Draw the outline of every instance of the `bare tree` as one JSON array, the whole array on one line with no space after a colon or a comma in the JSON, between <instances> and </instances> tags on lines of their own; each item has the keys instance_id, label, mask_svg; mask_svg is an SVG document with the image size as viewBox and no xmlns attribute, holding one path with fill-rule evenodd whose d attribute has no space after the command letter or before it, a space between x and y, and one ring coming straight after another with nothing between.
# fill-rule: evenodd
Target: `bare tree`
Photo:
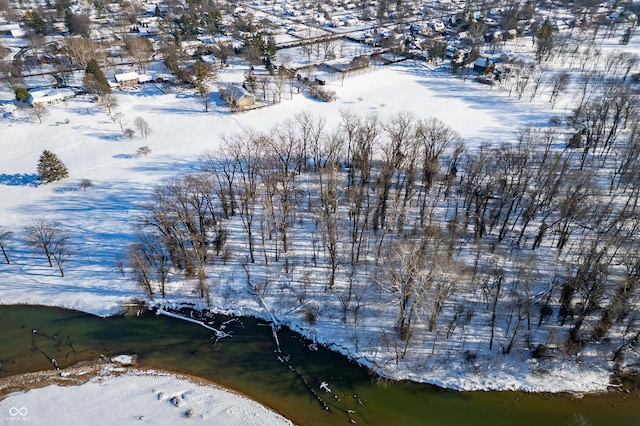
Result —
<instances>
[{"instance_id":1,"label":"bare tree","mask_svg":"<svg viewBox=\"0 0 640 426\"><path fill-rule=\"evenodd\" d=\"M367 246L368 236L367 230L370 226L373 204L369 187L371 176L373 149L381 132L380 124L377 116L371 115L364 119L347 112L343 112L341 130L347 146L347 165L349 169L347 177L347 186L345 190L345 201L349 210L350 228L349 233L350 255L350 264L353 269Z\"/></svg>"},{"instance_id":2,"label":"bare tree","mask_svg":"<svg viewBox=\"0 0 640 426\"><path fill-rule=\"evenodd\" d=\"M46 256L50 267L54 267L52 260L55 260L62 277L64 277L63 265L69 254L66 245L68 239L68 235L60 226L57 222L52 222L42 219L38 219L31 225L27 226L27 243L36 250L43 252Z\"/></svg>"},{"instance_id":3,"label":"bare tree","mask_svg":"<svg viewBox=\"0 0 640 426\"><path fill-rule=\"evenodd\" d=\"M129 247L128 258L134 277L149 297L153 297L154 291L153 282L154 278L158 282L160 295L164 300L166 293L166 282L171 266L169 253L167 252L160 235L153 231L147 232L137 234L137 240Z\"/></svg>"},{"instance_id":4,"label":"bare tree","mask_svg":"<svg viewBox=\"0 0 640 426\"><path fill-rule=\"evenodd\" d=\"M113 94L109 93L105 93L100 97L98 102L100 107L107 111L108 114L111 118L113 110L118 107L118 100ZM112 116L112 118L115 123L115 120Z\"/></svg>"},{"instance_id":5,"label":"bare tree","mask_svg":"<svg viewBox=\"0 0 640 426\"><path fill-rule=\"evenodd\" d=\"M210 102L209 95L210 92L209 83L217 78L217 75L215 69L212 64L198 60L193 66L191 72L193 74L193 78L198 94L201 96L205 111L208 111Z\"/></svg>"},{"instance_id":6,"label":"bare tree","mask_svg":"<svg viewBox=\"0 0 640 426\"><path fill-rule=\"evenodd\" d=\"M422 157L422 188L427 192L431 190L435 183L441 167L440 162L443 155L450 147L455 146L458 150L462 150L462 139L458 132L457 132L437 118L432 117L425 120L419 120L416 125L415 130L415 138L420 150L420 154ZM426 216L427 198L426 193L422 200L420 217L422 222ZM455 161L449 167L450 171L456 167Z\"/></svg>"},{"instance_id":7,"label":"bare tree","mask_svg":"<svg viewBox=\"0 0 640 426\"><path fill-rule=\"evenodd\" d=\"M135 121L134 119L134 124L136 128L140 134L140 136L145 138L146 140L151 131L148 122L141 117L136 117Z\"/></svg>"},{"instance_id":8,"label":"bare tree","mask_svg":"<svg viewBox=\"0 0 640 426\"><path fill-rule=\"evenodd\" d=\"M551 91L550 101L553 107L555 105L556 101L559 94L563 93L567 88L570 82L570 74L566 72L562 71L554 75L551 80L552 92Z\"/></svg>"},{"instance_id":9,"label":"bare tree","mask_svg":"<svg viewBox=\"0 0 640 426\"><path fill-rule=\"evenodd\" d=\"M86 189L91 187L94 186L93 182L89 179L82 179L78 185L82 190L86 192Z\"/></svg>"},{"instance_id":10,"label":"bare tree","mask_svg":"<svg viewBox=\"0 0 640 426\"><path fill-rule=\"evenodd\" d=\"M532 90L530 100L531 102L535 98L538 92L543 85L543 81L546 73L546 68L540 65L533 64L531 68L531 74Z\"/></svg>"},{"instance_id":11,"label":"bare tree","mask_svg":"<svg viewBox=\"0 0 640 426\"><path fill-rule=\"evenodd\" d=\"M382 285L392 292L398 304L397 329L401 340L408 342L412 334L422 310L424 301L430 282L424 256L420 247L410 242L402 243L390 245L385 267L388 272Z\"/></svg>"},{"instance_id":12,"label":"bare tree","mask_svg":"<svg viewBox=\"0 0 640 426\"><path fill-rule=\"evenodd\" d=\"M234 161L229 152L225 148L215 152L211 151L207 152L201 157L206 164L205 171L209 174L215 183L214 189L219 199L224 213L225 219L229 219L236 214L238 203L236 189L236 177L239 171L239 165Z\"/></svg>"},{"instance_id":13,"label":"bare tree","mask_svg":"<svg viewBox=\"0 0 640 426\"><path fill-rule=\"evenodd\" d=\"M138 154L136 155L147 157L152 152L150 148L147 146L141 146L143 147L139 147L136 152Z\"/></svg>"},{"instance_id":14,"label":"bare tree","mask_svg":"<svg viewBox=\"0 0 640 426\"><path fill-rule=\"evenodd\" d=\"M259 134L246 130L243 134L232 137L223 137L225 151L235 164L238 176L234 181L235 191L238 195L240 206L240 215L247 240L250 262L255 264L255 221L260 198L259 189L259 168L264 154L264 140Z\"/></svg>"},{"instance_id":15,"label":"bare tree","mask_svg":"<svg viewBox=\"0 0 640 426\"><path fill-rule=\"evenodd\" d=\"M515 63L514 62L512 70L514 82L513 84L517 95L518 95L518 100L522 98L530 83L532 78L532 70L534 69L534 65L525 63L521 61L519 61Z\"/></svg>"},{"instance_id":16,"label":"bare tree","mask_svg":"<svg viewBox=\"0 0 640 426\"><path fill-rule=\"evenodd\" d=\"M374 230L381 229L383 234L392 225L387 226L389 198L394 191L402 192L401 186L407 181L402 179L406 159L415 159L415 156L408 156L407 151L414 147L414 132L415 116L411 113L404 112L396 115L382 125L387 137L381 142L380 146L382 153L382 162L375 183L378 198L373 216L372 225Z\"/></svg>"},{"instance_id":17,"label":"bare tree","mask_svg":"<svg viewBox=\"0 0 640 426\"><path fill-rule=\"evenodd\" d=\"M216 257L222 253L226 239L227 232L220 222L217 201L214 197L213 182L205 173L172 179L154 189L154 195L143 204L144 212L139 222L142 231L149 235L158 235L153 239L161 242L173 267L182 272L190 279L197 278L195 289L201 298L209 300L208 285L206 281L205 263L211 257L210 248L214 248Z\"/></svg>"},{"instance_id":18,"label":"bare tree","mask_svg":"<svg viewBox=\"0 0 640 426\"><path fill-rule=\"evenodd\" d=\"M257 91L260 95L261 99L266 102L271 102L272 100L270 96L271 77L269 75L261 74L256 76L256 83Z\"/></svg>"},{"instance_id":19,"label":"bare tree","mask_svg":"<svg viewBox=\"0 0 640 426\"><path fill-rule=\"evenodd\" d=\"M96 57L96 47L92 40L88 38L76 37L67 37L64 39L63 52L65 53L82 68L86 68L90 60Z\"/></svg>"},{"instance_id":20,"label":"bare tree","mask_svg":"<svg viewBox=\"0 0 640 426\"><path fill-rule=\"evenodd\" d=\"M41 124L44 119L50 115L49 111L45 106L41 105L33 105L29 110L29 115L34 118L37 119L40 124Z\"/></svg>"},{"instance_id":21,"label":"bare tree","mask_svg":"<svg viewBox=\"0 0 640 426\"><path fill-rule=\"evenodd\" d=\"M124 130L123 123L124 125L125 116L123 113L119 112L115 112L115 113L111 115L111 118L114 123L118 123L121 130L124 134Z\"/></svg>"},{"instance_id":22,"label":"bare tree","mask_svg":"<svg viewBox=\"0 0 640 426\"><path fill-rule=\"evenodd\" d=\"M342 180L339 168L340 154L340 139L336 138L319 139L312 145L312 149L320 200L319 211L318 215L321 228L322 239L330 262L329 290L334 287L336 276L336 272L340 262L339 244L340 240L340 219L339 202L342 198ZM353 287L351 284L346 299L346 304L350 303Z\"/></svg>"},{"instance_id":23,"label":"bare tree","mask_svg":"<svg viewBox=\"0 0 640 426\"><path fill-rule=\"evenodd\" d=\"M144 72L146 63L149 59L153 50L153 46L151 42L147 37L139 36L130 36L125 38L125 47L137 65L138 72Z\"/></svg>"},{"instance_id":24,"label":"bare tree","mask_svg":"<svg viewBox=\"0 0 640 426\"><path fill-rule=\"evenodd\" d=\"M13 234L12 232L1 226L0 227L0 249L2 252L4 256L7 263L8 264L10 264L10 261L7 252L6 253L7 244L10 240Z\"/></svg>"}]
</instances>

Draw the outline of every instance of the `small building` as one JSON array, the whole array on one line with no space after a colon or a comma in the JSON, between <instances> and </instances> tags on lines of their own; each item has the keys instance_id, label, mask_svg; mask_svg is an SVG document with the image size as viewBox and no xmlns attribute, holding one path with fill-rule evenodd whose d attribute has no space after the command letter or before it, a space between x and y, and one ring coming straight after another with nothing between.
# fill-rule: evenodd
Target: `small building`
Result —
<instances>
[{"instance_id":1,"label":"small building","mask_svg":"<svg viewBox=\"0 0 640 426\"><path fill-rule=\"evenodd\" d=\"M152 75L142 74L140 75L138 75L138 82L141 84L150 83L154 82L154 78Z\"/></svg>"},{"instance_id":2,"label":"small building","mask_svg":"<svg viewBox=\"0 0 640 426\"><path fill-rule=\"evenodd\" d=\"M129 72L127 73L115 74L115 79L117 83L120 88L136 86L140 83L140 77L137 72Z\"/></svg>"},{"instance_id":3,"label":"small building","mask_svg":"<svg viewBox=\"0 0 640 426\"><path fill-rule=\"evenodd\" d=\"M75 97L75 92L68 88L62 88L58 89L54 88L38 88L29 90L29 96L27 99L27 103L33 107L51 105L59 103L71 98Z\"/></svg>"},{"instance_id":4,"label":"small building","mask_svg":"<svg viewBox=\"0 0 640 426\"><path fill-rule=\"evenodd\" d=\"M14 39L18 39L23 38L27 35L27 32L24 30L20 28L16 29L13 29L10 31L11 35Z\"/></svg>"},{"instance_id":5,"label":"small building","mask_svg":"<svg viewBox=\"0 0 640 426\"><path fill-rule=\"evenodd\" d=\"M239 85L232 84L221 90L221 97L230 105L232 109L237 109L241 110L249 108L253 106L256 101L256 97L251 93Z\"/></svg>"},{"instance_id":6,"label":"small building","mask_svg":"<svg viewBox=\"0 0 640 426\"><path fill-rule=\"evenodd\" d=\"M516 29L511 29L505 32L505 39L510 40L517 38L518 32Z\"/></svg>"},{"instance_id":7,"label":"small building","mask_svg":"<svg viewBox=\"0 0 640 426\"><path fill-rule=\"evenodd\" d=\"M495 63L491 62L489 58L478 58L474 63L473 69L475 73L482 74L488 74L492 73L495 67Z\"/></svg>"},{"instance_id":8,"label":"small building","mask_svg":"<svg viewBox=\"0 0 640 426\"><path fill-rule=\"evenodd\" d=\"M445 53L445 58L451 61L456 63L461 64L466 61L469 56L469 51L465 49L461 49L453 46L448 46Z\"/></svg>"},{"instance_id":9,"label":"small building","mask_svg":"<svg viewBox=\"0 0 640 426\"><path fill-rule=\"evenodd\" d=\"M152 76L154 84L155 83L165 83L163 82L173 83L175 82L175 78L176 77L171 74L163 73L157 73L159 74L155 74Z\"/></svg>"},{"instance_id":10,"label":"small building","mask_svg":"<svg viewBox=\"0 0 640 426\"><path fill-rule=\"evenodd\" d=\"M19 30L21 29L19 24L17 23L13 23L5 22L0 24L0 35L8 35L12 34L12 31Z\"/></svg>"}]
</instances>

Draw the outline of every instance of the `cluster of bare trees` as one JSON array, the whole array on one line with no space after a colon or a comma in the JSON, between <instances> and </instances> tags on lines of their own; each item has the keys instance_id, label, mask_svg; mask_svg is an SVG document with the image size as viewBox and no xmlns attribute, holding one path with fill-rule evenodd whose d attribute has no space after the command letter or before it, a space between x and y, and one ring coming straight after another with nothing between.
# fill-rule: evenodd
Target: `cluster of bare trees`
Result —
<instances>
[{"instance_id":1,"label":"cluster of bare trees","mask_svg":"<svg viewBox=\"0 0 640 426\"><path fill-rule=\"evenodd\" d=\"M267 104L276 104L281 102L284 95L288 93L289 97L293 96L296 81L295 78L296 72L283 67L279 67L277 72L262 73L258 74L251 70L245 74L244 86L261 101Z\"/></svg>"},{"instance_id":2,"label":"cluster of bare trees","mask_svg":"<svg viewBox=\"0 0 640 426\"><path fill-rule=\"evenodd\" d=\"M632 72L640 61L636 54L626 51L603 52L601 48L591 42L578 39L571 43L566 38L554 48L554 56L561 62L563 69L555 71L545 62L529 62L517 59L504 63L500 69L499 80L501 86L520 99L533 99L547 96L553 108L561 95L571 90L579 94L574 106L576 110L582 110L592 101L599 102L604 99L614 100L616 95L622 92L629 92L628 81L633 77ZM625 110L626 106L620 109Z\"/></svg>"},{"instance_id":3,"label":"cluster of bare trees","mask_svg":"<svg viewBox=\"0 0 640 426\"><path fill-rule=\"evenodd\" d=\"M137 280L149 295L159 293L164 297L167 278L171 268L184 273L187 278L197 278L197 294L202 298L208 298L209 293L207 287L205 266L210 257L220 255L227 232L218 217L218 204L215 200L214 181L203 175L191 175L181 178L176 178L156 188L153 195L143 206L145 213L139 220L140 231L138 240L129 249L129 261Z\"/></svg>"},{"instance_id":4,"label":"cluster of bare trees","mask_svg":"<svg viewBox=\"0 0 640 426\"><path fill-rule=\"evenodd\" d=\"M68 245L69 235L60 223L43 219L38 219L25 228L26 236L26 244L38 254L44 254L47 260L49 267L57 267L61 277L64 277L64 264L71 254ZM14 242L14 232L0 225L0 249L7 264L11 264L9 254Z\"/></svg>"},{"instance_id":5,"label":"cluster of bare trees","mask_svg":"<svg viewBox=\"0 0 640 426\"><path fill-rule=\"evenodd\" d=\"M131 247L130 260L139 281L150 294L162 293L170 271L194 278L194 294L207 298L207 272L233 261L242 265L251 284L265 296L272 282L282 282L279 303L302 304L308 301L310 279L332 297L343 319L357 327L366 317L365 294L376 291L378 301L394 310L398 357L404 357L411 344L463 336L472 326L484 330L490 350L497 345L506 354L514 347L531 347L541 344L579 351L585 344L609 340L613 329L626 329L621 348L637 342L638 216L640 169L629 157L640 150L634 121L626 139L615 138L606 149L567 148L559 130L524 129L512 143L466 150L458 133L436 118L420 119L409 113L400 113L386 120L343 111L340 126L326 130L324 121L304 112L264 133L250 130L223 138L222 147L205 155L203 172L175 179L159 186L145 204L140 224L141 238ZM546 327L559 325L566 333L556 341L550 340ZM612 130L608 128L594 137L602 144ZM606 121L615 114L608 108Z\"/></svg>"}]
</instances>

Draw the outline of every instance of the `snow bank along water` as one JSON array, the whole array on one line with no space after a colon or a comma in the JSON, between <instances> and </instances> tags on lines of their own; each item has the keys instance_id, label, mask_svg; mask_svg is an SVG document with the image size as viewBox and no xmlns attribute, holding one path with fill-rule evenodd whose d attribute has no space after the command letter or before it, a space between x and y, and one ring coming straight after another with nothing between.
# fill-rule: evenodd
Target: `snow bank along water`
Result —
<instances>
[{"instance_id":1,"label":"snow bank along water","mask_svg":"<svg viewBox=\"0 0 640 426\"><path fill-rule=\"evenodd\" d=\"M0 421L10 425L14 422L28 422L32 424L58 426L69 426L95 424L126 424L136 421L160 425L175 425L188 420L186 424L205 424L278 426L291 425L291 422L258 403L238 394L201 381L197 383L185 377L154 370L140 370L118 366L126 359L118 357L115 364L101 365L99 370L81 367L63 371L63 377L42 374L31 376L37 388L21 392L11 393L0 401ZM49 381L57 382L43 387Z\"/></svg>"}]
</instances>

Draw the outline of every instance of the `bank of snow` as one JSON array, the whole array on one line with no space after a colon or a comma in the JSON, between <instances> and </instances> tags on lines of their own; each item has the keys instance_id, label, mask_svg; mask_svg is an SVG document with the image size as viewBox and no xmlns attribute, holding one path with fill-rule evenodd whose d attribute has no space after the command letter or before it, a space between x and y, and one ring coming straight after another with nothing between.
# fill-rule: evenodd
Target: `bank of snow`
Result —
<instances>
[{"instance_id":1,"label":"bank of snow","mask_svg":"<svg viewBox=\"0 0 640 426\"><path fill-rule=\"evenodd\" d=\"M62 425L66 426L85 425L142 423L159 425L200 424L280 426L291 425L290 421L252 400L213 385L196 383L184 377L151 370L102 368L90 381L74 386L62 386L57 384L12 394L0 401L0 424L7 424L16 421L26 421L32 424Z\"/></svg>"}]
</instances>

